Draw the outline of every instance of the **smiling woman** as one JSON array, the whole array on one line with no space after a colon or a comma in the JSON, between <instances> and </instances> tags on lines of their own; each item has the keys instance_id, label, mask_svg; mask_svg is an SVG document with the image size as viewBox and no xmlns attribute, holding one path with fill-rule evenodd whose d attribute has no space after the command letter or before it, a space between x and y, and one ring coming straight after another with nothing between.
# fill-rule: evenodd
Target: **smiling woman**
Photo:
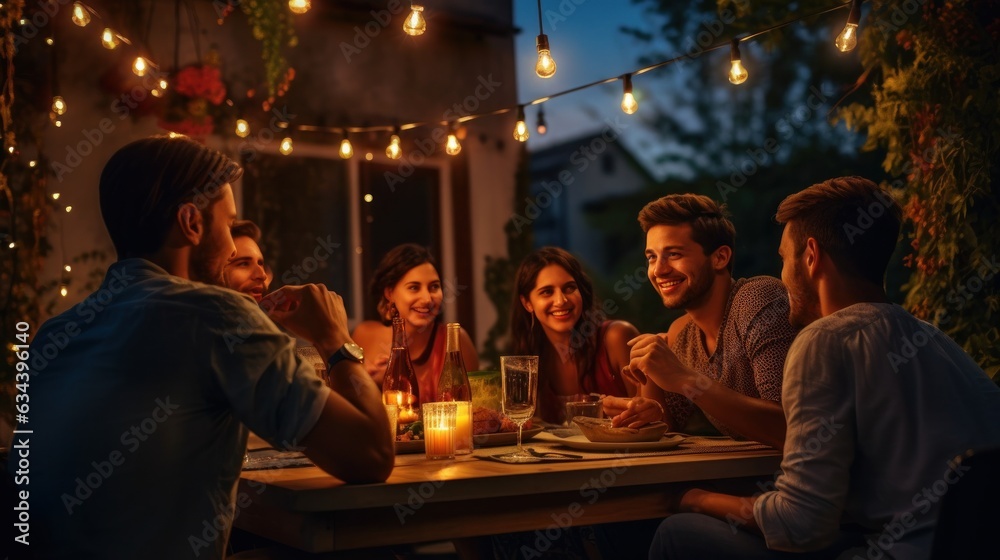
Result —
<instances>
[{"instance_id":1,"label":"smiling woman","mask_svg":"<svg viewBox=\"0 0 1000 560\"><path fill-rule=\"evenodd\" d=\"M633 325L623 321L610 321L596 305L592 285L577 259L567 251L556 247L544 247L528 255L521 264L516 275L515 293L511 308L511 322L514 354L539 355L538 415L548 422L561 423L565 416L564 403L569 400L579 400L579 395L593 392L620 397L635 395L635 387L619 373L629 360L627 341L639 334Z\"/></svg>"}]
</instances>

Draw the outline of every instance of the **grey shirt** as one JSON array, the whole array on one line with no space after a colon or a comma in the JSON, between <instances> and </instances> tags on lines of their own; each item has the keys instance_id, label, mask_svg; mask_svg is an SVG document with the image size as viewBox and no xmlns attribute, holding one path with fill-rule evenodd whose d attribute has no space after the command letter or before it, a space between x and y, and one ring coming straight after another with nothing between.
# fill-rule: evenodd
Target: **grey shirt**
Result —
<instances>
[{"instance_id":1,"label":"grey shirt","mask_svg":"<svg viewBox=\"0 0 1000 560\"><path fill-rule=\"evenodd\" d=\"M788 551L815 550L831 543L843 522L857 524L867 529L869 549L865 558L927 559L942 495L964 473L951 467L950 459L970 448L1000 444L1000 390L957 344L934 326L917 319L896 304L855 304L812 323L799 334L789 352L784 373L783 400L787 429L781 472L774 483L777 490L760 495L753 510L769 548Z\"/></svg>"},{"instance_id":2,"label":"grey shirt","mask_svg":"<svg viewBox=\"0 0 1000 560\"><path fill-rule=\"evenodd\" d=\"M33 552L43 558L223 558L234 513L235 492L249 428L278 448L293 447L312 429L330 392L311 367L295 356L294 341L280 331L252 300L234 291L181 279L142 259L128 259L112 264L100 289L72 309L44 323L31 344L30 417L19 429L30 429L31 477L26 487L31 497Z\"/></svg>"}]
</instances>

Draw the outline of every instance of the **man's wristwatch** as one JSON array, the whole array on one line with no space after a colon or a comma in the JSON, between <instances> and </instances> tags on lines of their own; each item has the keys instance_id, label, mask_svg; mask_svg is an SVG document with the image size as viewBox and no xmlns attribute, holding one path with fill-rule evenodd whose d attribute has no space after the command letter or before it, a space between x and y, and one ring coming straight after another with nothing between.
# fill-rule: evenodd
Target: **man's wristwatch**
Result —
<instances>
[{"instance_id":1,"label":"man's wristwatch","mask_svg":"<svg viewBox=\"0 0 1000 560\"><path fill-rule=\"evenodd\" d=\"M331 368L338 363L345 359L354 361L358 363L364 363L364 352L363 348L353 342L347 342L336 352L329 357L327 361L328 368Z\"/></svg>"}]
</instances>

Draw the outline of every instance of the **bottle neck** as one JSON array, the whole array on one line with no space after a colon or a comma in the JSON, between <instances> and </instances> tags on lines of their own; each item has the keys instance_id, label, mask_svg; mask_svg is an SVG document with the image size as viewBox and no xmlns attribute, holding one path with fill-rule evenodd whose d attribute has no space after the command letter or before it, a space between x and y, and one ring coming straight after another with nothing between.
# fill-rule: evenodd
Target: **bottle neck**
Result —
<instances>
[{"instance_id":1,"label":"bottle neck","mask_svg":"<svg viewBox=\"0 0 1000 560\"><path fill-rule=\"evenodd\" d=\"M403 319L397 318L393 320L392 329L392 349L407 348L406 336Z\"/></svg>"},{"instance_id":2,"label":"bottle neck","mask_svg":"<svg viewBox=\"0 0 1000 560\"><path fill-rule=\"evenodd\" d=\"M446 350L448 353L455 352L460 352L461 349L460 344L460 336L461 328L458 323L448 323L447 328Z\"/></svg>"}]
</instances>

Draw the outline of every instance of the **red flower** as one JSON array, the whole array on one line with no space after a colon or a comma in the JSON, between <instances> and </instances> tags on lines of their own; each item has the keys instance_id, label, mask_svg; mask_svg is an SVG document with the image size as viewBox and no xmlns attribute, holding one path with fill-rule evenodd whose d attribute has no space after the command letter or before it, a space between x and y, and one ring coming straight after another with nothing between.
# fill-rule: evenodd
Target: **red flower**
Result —
<instances>
[{"instance_id":1,"label":"red flower","mask_svg":"<svg viewBox=\"0 0 1000 560\"><path fill-rule=\"evenodd\" d=\"M214 105L219 105L225 99L226 89L221 80L221 70L216 66L187 66L176 73L174 89L179 93L189 97L204 98Z\"/></svg>"}]
</instances>

